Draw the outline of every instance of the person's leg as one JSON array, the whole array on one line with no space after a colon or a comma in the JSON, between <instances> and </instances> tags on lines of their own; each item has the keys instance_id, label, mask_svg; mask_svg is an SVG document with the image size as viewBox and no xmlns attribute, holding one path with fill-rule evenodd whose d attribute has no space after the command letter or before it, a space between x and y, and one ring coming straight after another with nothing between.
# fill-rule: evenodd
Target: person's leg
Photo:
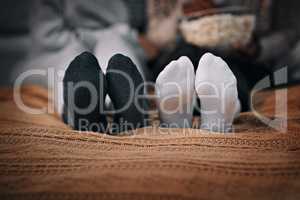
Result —
<instances>
[{"instance_id":1,"label":"person's leg","mask_svg":"<svg viewBox=\"0 0 300 200\"><path fill-rule=\"evenodd\" d=\"M196 92L200 100L201 108L201 129L217 132L227 132L231 131L234 118L239 115L240 109L240 102L238 98L237 83L236 78L228 66L221 57L217 57L210 53L206 53L200 59L196 75L195 86Z\"/></svg>"},{"instance_id":2,"label":"person's leg","mask_svg":"<svg viewBox=\"0 0 300 200\"><path fill-rule=\"evenodd\" d=\"M192 62L197 71L199 60L206 52L210 52L217 56L221 56L228 65L228 66L236 78L237 82L238 95L241 103L241 111L249 111L250 107L250 94L252 89L257 82L270 74L266 66L260 63L256 63L252 58L248 58L244 56L233 56L231 55L223 56L219 53L206 49L201 48L185 43L187 42L180 41L174 50L166 52L153 62L153 71L156 78L166 65L173 60L177 60L182 56L187 56ZM196 108L194 113L198 115L200 114Z\"/></svg>"},{"instance_id":3,"label":"person's leg","mask_svg":"<svg viewBox=\"0 0 300 200\"><path fill-rule=\"evenodd\" d=\"M93 52L98 59L103 72L106 73L109 61L112 56L116 54L122 54L127 56L131 58L134 63L136 64L137 68L143 79L145 81L149 79L150 73L146 65L146 58L143 50L139 44L137 38L136 32L131 29L125 24L116 24L107 29L89 32L82 31L83 36L83 40L89 43L91 43L93 40L95 44ZM107 95L106 102L106 106L109 110L113 110L111 100ZM146 88L145 89L145 93L147 93Z\"/></svg>"},{"instance_id":4,"label":"person's leg","mask_svg":"<svg viewBox=\"0 0 300 200\"><path fill-rule=\"evenodd\" d=\"M194 67L189 58L185 57L181 57L180 59L173 61L168 65L165 68L159 75L156 82L157 105L159 110L161 123L162 126L169 127L188 128L192 127L193 108L194 94L195 96L194 86L195 76Z\"/></svg>"},{"instance_id":5,"label":"person's leg","mask_svg":"<svg viewBox=\"0 0 300 200\"><path fill-rule=\"evenodd\" d=\"M75 58L71 63L67 69L63 80L64 98L64 107L63 118L64 122L74 128L75 130L100 132L105 133L107 130L107 122L106 117L107 116L103 115L104 111L104 103L107 92L106 82L105 77L99 65L97 60L94 55L88 52L84 52Z\"/></svg>"},{"instance_id":6,"label":"person's leg","mask_svg":"<svg viewBox=\"0 0 300 200\"><path fill-rule=\"evenodd\" d=\"M40 1L36 1L32 18L31 33L32 45L27 58L21 63L17 67L11 77L12 82L15 82L24 78L23 84L36 84L44 86L52 90L54 97L52 97L55 102L56 111L60 114L62 114L63 104L63 98L62 81L66 68L75 57L84 51L86 51L86 49L79 40L76 35L76 33L66 27L63 14L63 7L64 9L63 1L57 0L53 0L50 4L49 1L42 0Z\"/></svg>"},{"instance_id":7,"label":"person's leg","mask_svg":"<svg viewBox=\"0 0 300 200\"><path fill-rule=\"evenodd\" d=\"M136 66L129 57L119 54L115 54L109 61L106 75L108 95L109 95L112 101L113 105L115 109L114 118L114 122L112 126L112 133L118 133L128 131L134 129L141 128L148 125L148 106L149 104L146 96L145 95L145 83L141 75Z\"/></svg>"},{"instance_id":8,"label":"person's leg","mask_svg":"<svg viewBox=\"0 0 300 200\"><path fill-rule=\"evenodd\" d=\"M94 54L99 60L100 66L105 74L108 66L109 61L112 56L116 54L122 54L127 56L131 58L133 62L137 65L137 68L144 80L148 80L149 72L146 66L146 57L144 52L142 48L138 42L137 33L133 30L126 24L116 24L108 28L103 30L92 32L89 35L96 43L94 50Z\"/></svg>"},{"instance_id":9,"label":"person's leg","mask_svg":"<svg viewBox=\"0 0 300 200\"><path fill-rule=\"evenodd\" d=\"M59 49L55 51L46 51L41 52L31 53L23 63L20 63L18 69L17 67L12 78L15 82L18 78L22 78L24 74L27 76L23 83L24 84L37 84L46 87L52 91L54 96L52 96L55 104L55 110L60 114L62 113L63 103L63 99L62 82L65 71L67 67L75 57L86 50L76 39L76 38L70 35L69 44L65 45Z\"/></svg>"}]
</instances>

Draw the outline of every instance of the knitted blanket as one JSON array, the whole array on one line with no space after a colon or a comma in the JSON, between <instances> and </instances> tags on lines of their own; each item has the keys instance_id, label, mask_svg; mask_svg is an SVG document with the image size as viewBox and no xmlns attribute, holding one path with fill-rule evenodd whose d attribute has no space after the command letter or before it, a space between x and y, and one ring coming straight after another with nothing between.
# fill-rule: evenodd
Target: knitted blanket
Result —
<instances>
[{"instance_id":1,"label":"knitted blanket","mask_svg":"<svg viewBox=\"0 0 300 200\"><path fill-rule=\"evenodd\" d=\"M251 113L243 113L235 122L235 133L227 134L213 134L197 129L164 129L155 127L140 129L119 137L100 134L74 131L61 122L58 116L54 114L40 114L36 115L23 112L13 101L13 95L11 89L1 89L0 94L0 199L126 199L130 200L151 199L214 199L218 200L237 199L261 199L265 200L284 199L300 199L300 99L299 86L288 87L288 103L287 114L275 112L275 105L280 99L275 94L285 93L286 89L267 91L255 95L254 99L256 111L269 119L280 118L287 118L287 130L277 130L265 124L255 115ZM30 86L22 89L22 100L25 105L36 108L41 108L52 104L47 95L47 91L41 88ZM157 116L152 116L153 122L157 121Z\"/></svg>"}]
</instances>

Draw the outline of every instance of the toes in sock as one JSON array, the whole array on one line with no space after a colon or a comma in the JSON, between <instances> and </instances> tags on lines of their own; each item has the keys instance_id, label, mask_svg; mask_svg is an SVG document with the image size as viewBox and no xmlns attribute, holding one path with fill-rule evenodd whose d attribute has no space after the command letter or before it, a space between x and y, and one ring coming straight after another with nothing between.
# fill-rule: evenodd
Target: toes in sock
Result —
<instances>
[{"instance_id":1,"label":"toes in sock","mask_svg":"<svg viewBox=\"0 0 300 200\"><path fill-rule=\"evenodd\" d=\"M64 122L70 125L76 130L84 131L105 132L107 127L107 121L104 115L100 114L103 109L104 100L107 93L105 79L97 60L95 56L88 52L84 52L73 60L67 69L63 80L64 98L64 105L63 118Z\"/></svg>"},{"instance_id":2,"label":"toes in sock","mask_svg":"<svg viewBox=\"0 0 300 200\"><path fill-rule=\"evenodd\" d=\"M231 71L227 64L219 57L217 57L210 53L206 53L201 57L199 64L196 74L195 87L197 94L200 99L201 105L201 128L204 129L215 132L229 132L232 128L232 124L235 116L237 116L239 111L240 103L238 99L237 86L237 81L234 75Z\"/></svg>"},{"instance_id":3,"label":"toes in sock","mask_svg":"<svg viewBox=\"0 0 300 200\"><path fill-rule=\"evenodd\" d=\"M107 82L108 86L108 93L112 101L115 110L114 121L112 125L112 133L118 133L134 129L143 127L147 125L147 119L148 101L140 96L145 95L145 86L144 81L136 66L129 57L127 57L121 54L116 54L110 59L107 70L106 77Z\"/></svg>"},{"instance_id":4,"label":"toes in sock","mask_svg":"<svg viewBox=\"0 0 300 200\"><path fill-rule=\"evenodd\" d=\"M159 75L156 81L156 85L157 103L159 110L160 118L161 122L161 126L166 127L189 128L192 126L193 108L193 102L195 93L194 90L194 84L195 76L194 67L192 63L188 57L182 57L177 60L172 62L168 65L165 68Z\"/></svg>"}]
</instances>

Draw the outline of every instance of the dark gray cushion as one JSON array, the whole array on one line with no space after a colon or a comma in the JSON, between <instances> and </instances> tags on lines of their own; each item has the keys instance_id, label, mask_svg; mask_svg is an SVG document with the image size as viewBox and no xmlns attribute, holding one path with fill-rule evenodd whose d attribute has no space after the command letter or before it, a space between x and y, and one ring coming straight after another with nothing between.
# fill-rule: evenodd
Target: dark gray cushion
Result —
<instances>
[{"instance_id":1,"label":"dark gray cushion","mask_svg":"<svg viewBox=\"0 0 300 200\"><path fill-rule=\"evenodd\" d=\"M31 10L32 7L32 2L35 0L21 0L23 1L17 0L1 0L0 5L0 33L1 35L6 34L15 34L27 32L29 31L29 17L30 12L34 12L35 11Z\"/></svg>"}]
</instances>

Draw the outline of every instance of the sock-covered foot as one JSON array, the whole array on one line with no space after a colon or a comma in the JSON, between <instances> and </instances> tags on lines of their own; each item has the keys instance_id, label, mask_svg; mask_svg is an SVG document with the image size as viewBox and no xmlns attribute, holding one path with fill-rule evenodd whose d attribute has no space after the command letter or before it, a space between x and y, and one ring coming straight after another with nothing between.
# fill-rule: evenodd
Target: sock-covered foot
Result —
<instances>
[{"instance_id":1,"label":"sock-covered foot","mask_svg":"<svg viewBox=\"0 0 300 200\"><path fill-rule=\"evenodd\" d=\"M156 81L156 85L157 103L159 109L161 124L161 126L167 127L188 128L192 127L193 107L193 102L195 93L194 90L194 86L195 76L194 67L192 63L188 57L181 57L180 59L171 62L159 75Z\"/></svg>"},{"instance_id":2,"label":"sock-covered foot","mask_svg":"<svg viewBox=\"0 0 300 200\"><path fill-rule=\"evenodd\" d=\"M73 60L67 69L63 81L64 97L64 101L63 118L64 122L70 125L76 130L84 131L105 132L107 127L107 121L104 115L100 114L102 110L103 112L104 100L107 93L105 79L97 60L95 56L88 52L84 52Z\"/></svg>"},{"instance_id":3,"label":"sock-covered foot","mask_svg":"<svg viewBox=\"0 0 300 200\"><path fill-rule=\"evenodd\" d=\"M228 132L232 130L232 124L235 116L239 116L238 115L240 108L240 103L238 98L237 85L237 81L234 75L226 63L219 57L217 57L210 53L206 53L200 60L198 68L196 74L195 86L197 94L200 99L201 107L201 128L207 130L215 132Z\"/></svg>"},{"instance_id":4,"label":"sock-covered foot","mask_svg":"<svg viewBox=\"0 0 300 200\"><path fill-rule=\"evenodd\" d=\"M116 54L110 59L107 70L106 77L107 82L108 86L108 93L112 101L115 110L114 121L112 125L112 133L118 133L143 127L147 125L147 118L148 102L143 95L145 95L145 86L144 81L136 66L129 57L120 54Z\"/></svg>"}]
</instances>

